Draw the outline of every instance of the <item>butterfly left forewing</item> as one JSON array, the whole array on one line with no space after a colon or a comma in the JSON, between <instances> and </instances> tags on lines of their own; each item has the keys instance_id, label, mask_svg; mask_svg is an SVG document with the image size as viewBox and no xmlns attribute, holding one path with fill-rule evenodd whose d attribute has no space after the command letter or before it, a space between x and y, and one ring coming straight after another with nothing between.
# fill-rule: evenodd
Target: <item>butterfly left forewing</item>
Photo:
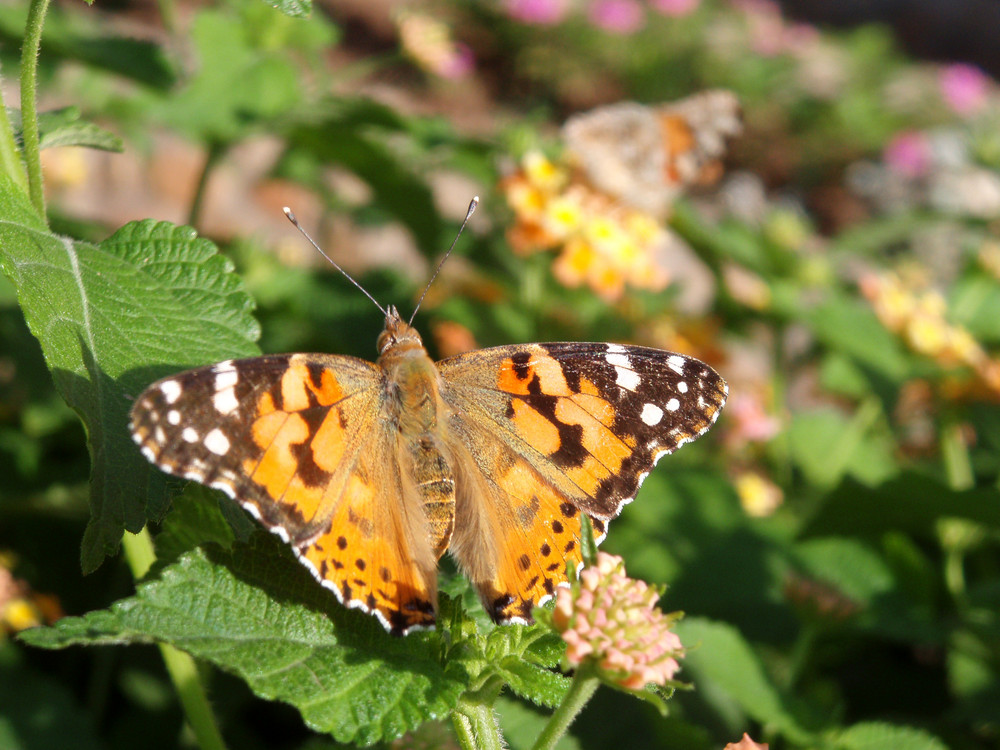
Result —
<instances>
[{"instance_id":1,"label":"butterfly left forewing","mask_svg":"<svg viewBox=\"0 0 1000 750\"><path fill-rule=\"evenodd\" d=\"M565 578L565 563L579 562L579 526L582 513L595 519L599 537L606 525L634 495L659 458L703 434L716 419L728 392L724 381L708 366L695 359L655 349L607 344L558 343L503 347L474 352L439 363L444 385L441 394L452 409L453 434L459 436L460 476L473 475L473 481L459 481L453 553L477 584L485 604L501 619L518 619ZM558 549L560 566L554 566L550 556Z\"/></svg>"}]
</instances>

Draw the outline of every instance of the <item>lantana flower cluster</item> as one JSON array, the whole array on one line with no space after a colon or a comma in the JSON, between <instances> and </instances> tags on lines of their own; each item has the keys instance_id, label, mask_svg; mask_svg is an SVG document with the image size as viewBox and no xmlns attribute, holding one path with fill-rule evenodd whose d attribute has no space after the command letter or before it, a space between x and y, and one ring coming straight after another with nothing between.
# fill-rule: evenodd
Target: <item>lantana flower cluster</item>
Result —
<instances>
[{"instance_id":1,"label":"lantana flower cluster","mask_svg":"<svg viewBox=\"0 0 1000 750\"><path fill-rule=\"evenodd\" d=\"M600 551L595 564L582 570L577 582L558 591L552 622L568 646L565 661L566 668L576 668L588 662L596 666L599 674L605 681L630 690L640 690L650 684L665 685L680 668L677 659L684 654L679 637L669 629L676 618L664 614L655 606L663 590L626 576L623 559Z\"/></svg>"},{"instance_id":2,"label":"lantana flower cluster","mask_svg":"<svg viewBox=\"0 0 1000 750\"><path fill-rule=\"evenodd\" d=\"M947 305L943 296L934 289L921 289L915 284L905 282L899 274L888 272L881 275L870 275L861 280L861 291L872 305L879 319L888 329L901 336L912 349L935 360L945 367L964 365L973 370L985 386L995 393L1000 393L1000 361L990 357L973 335L963 326L951 323L946 319Z\"/></svg>"},{"instance_id":3,"label":"lantana flower cluster","mask_svg":"<svg viewBox=\"0 0 1000 750\"><path fill-rule=\"evenodd\" d=\"M514 250L523 254L548 250L558 250L559 254L552 268L559 281L570 288L586 284L606 300L613 301L621 297L626 286L657 291L667 286L670 277L657 259L670 243L670 235L653 216L620 203L577 178L568 166L550 160L539 152L530 152L522 159L519 169L502 181L500 187L515 215L515 223L507 233Z\"/></svg>"}]
</instances>

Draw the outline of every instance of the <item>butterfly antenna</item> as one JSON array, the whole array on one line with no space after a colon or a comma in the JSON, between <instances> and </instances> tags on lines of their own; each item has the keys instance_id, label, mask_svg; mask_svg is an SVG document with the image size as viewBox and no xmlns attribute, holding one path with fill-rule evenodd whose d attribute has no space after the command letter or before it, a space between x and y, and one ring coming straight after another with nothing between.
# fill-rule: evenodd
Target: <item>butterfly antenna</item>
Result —
<instances>
[{"instance_id":1,"label":"butterfly antenna","mask_svg":"<svg viewBox=\"0 0 1000 750\"><path fill-rule=\"evenodd\" d=\"M295 215L289 207L283 207L283 211L288 219L325 259L335 267L339 271L366 296L372 301L386 317L388 313L363 286L341 267L338 263L328 256L299 223Z\"/></svg>"},{"instance_id":2,"label":"butterfly antenna","mask_svg":"<svg viewBox=\"0 0 1000 750\"><path fill-rule=\"evenodd\" d=\"M451 254L467 224L478 206L479 202L479 196L474 196L470 203L465 217L451 245L438 264L433 274L424 289L414 309L408 322L408 325L412 325L414 319L429 289L439 274L445 262Z\"/></svg>"}]
</instances>

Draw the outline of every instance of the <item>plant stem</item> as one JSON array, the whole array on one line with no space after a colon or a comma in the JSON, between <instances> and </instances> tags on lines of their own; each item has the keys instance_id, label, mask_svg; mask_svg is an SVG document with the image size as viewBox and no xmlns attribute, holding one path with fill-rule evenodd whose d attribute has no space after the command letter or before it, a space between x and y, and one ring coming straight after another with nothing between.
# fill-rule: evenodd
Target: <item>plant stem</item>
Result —
<instances>
[{"instance_id":1,"label":"plant stem","mask_svg":"<svg viewBox=\"0 0 1000 750\"><path fill-rule=\"evenodd\" d=\"M186 717L201 750L225 750L225 744L217 726L195 661L192 657L168 644L160 643L159 647L168 673L180 700ZM148 529L144 529L138 534L125 533L123 537L123 548L125 557L136 581L143 577L156 559Z\"/></svg>"},{"instance_id":2,"label":"plant stem","mask_svg":"<svg viewBox=\"0 0 1000 750\"><path fill-rule=\"evenodd\" d=\"M37 67L42 29L50 0L31 0L22 49L20 78L23 149L24 160L27 171L29 196L39 216L45 221L46 217L40 157L40 148L37 106Z\"/></svg>"},{"instance_id":3,"label":"plant stem","mask_svg":"<svg viewBox=\"0 0 1000 750\"><path fill-rule=\"evenodd\" d=\"M3 94L2 75L0 75L0 171L7 176L20 188L26 193L28 192L28 180L23 161L15 138L14 133L8 114Z\"/></svg>"},{"instance_id":4,"label":"plant stem","mask_svg":"<svg viewBox=\"0 0 1000 750\"><path fill-rule=\"evenodd\" d=\"M791 691L795 689L802 675L806 665L813 652L819 633L819 627L814 623L806 622L793 648L790 659L785 689Z\"/></svg>"},{"instance_id":5,"label":"plant stem","mask_svg":"<svg viewBox=\"0 0 1000 750\"><path fill-rule=\"evenodd\" d=\"M171 34L175 33L177 26L177 13L175 4L173 0L158 0L157 4L160 12L161 20L166 31Z\"/></svg>"},{"instance_id":6,"label":"plant stem","mask_svg":"<svg viewBox=\"0 0 1000 750\"><path fill-rule=\"evenodd\" d=\"M941 437L941 448L946 474L950 488L954 490L964 490L972 488L975 484L975 480L968 449L963 438L961 425L950 418L943 426Z\"/></svg>"},{"instance_id":7,"label":"plant stem","mask_svg":"<svg viewBox=\"0 0 1000 750\"><path fill-rule=\"evenodd\" d=\"M203 205L210 173L226 151L226 146L214 141L209 144L204 166L199 176L187 221L189 225L197 229Z\"/></svg>"},{"instance_id":8,"label":"plant stem","mask_svg":"<svg viewBox=\"0 0 1000 750\"><path fill-rule=\"evenodd\" d=\"M558 706L534 744L532 750L551 750L559 739L564 735L570 725L595 692L599 684L599 680L588 667L584 666L577 670L569 689L561 704Z\"/></svg>"},{"instance_id":9,"label":"plant stem","mask_svg":"<svg viewBox=\"0 0 1000 750\"><path fill-rule=\"evenodd\" d=\"M452 715L453 724L460 747L464 750L502 750L504 745L492 706L479 702L469 702L462 700Z\"/></svg>"}]
</instances>

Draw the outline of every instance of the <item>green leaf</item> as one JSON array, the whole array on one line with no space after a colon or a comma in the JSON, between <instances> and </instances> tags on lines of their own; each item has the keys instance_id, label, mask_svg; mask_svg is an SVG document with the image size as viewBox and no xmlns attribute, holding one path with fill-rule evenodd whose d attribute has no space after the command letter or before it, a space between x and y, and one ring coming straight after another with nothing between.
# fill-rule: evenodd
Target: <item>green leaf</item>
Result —
<instances>
[{"instance_id":1,"label":"green leaf","mask_svg":"<svg viewBox=\"0 0 1000 750\"><path fill-rule=\"evenodd\" d=\"M198 71L177 95L163 101L160 114L164 121L194 138L211 143L228 143L247 135L253 126L264 120L283 115L301 100L300 75L290 62L255 46L247 30L232 13L220 10L203 10L198 13L192 27L192 40L199 63Z\"/></svg>"},{"instance_id":2,"label":"green leaf","mask_svg":"<svg viewBox=\"0 0 1000 750\"><path fill-rule=\"evenodd\" d=\"M311 0L265 0L266 3L272 7L291 17L302 18L308 17L312 11L312 4Z\"/></svg>"},{"instance_id":3,"label":"green leaf","mask_svg":"<svg viewBox=\"0 0 1000 750\"><path fill-rule=\"evenodd\" d=\"M221 493L189 481L182 493L173 498L171 512L164 520L161 533L156 536L155 543L158 563L173 562L184 553L204 543L212 542L229 549L237 538L233 525L228 521L231 517L242 523L242 541L247 541L255 527L244 511L237 509L231 516L223 514L220 505L224 503L236 505Z\"/></svg>"},{"instance_id":4,"label":"green leaf","mask_svg":"<svg viewBox=\"0 0 1000 750\"><path fill-rule=\"evenodd\" d=\"M809 481L822 487L829 487L840 481L847 472L860 478L875 481L885 480L895 472L895 463L892 453L892 445L872 428L882 415L879 402L870 398L861 403L855 414L849 418L830 408L794 414L789 431L789 442L792 457Z\"/></svg>"},{"instance_id":5,"label":"green leaf","mask_svg":"<svg viewBox=\"0 0 1000 750\"><path fill-rule=\"evenodd\" d=\"M878 537L887 532L894 531L916 534L924 538L937 538L937 522L943 518L962 518L981 523L994 529L1000 529L1000 506L996 501L996 490L989 488L965 490L952 490L932 477L914 472L910 472L874 487L868 487L852 480L846 480L831 493L803 530L803 535L827 536L832 535L859 535L867 538Z\"/></svg>"},{"instance_id":6,"label":"green leaf","mask_svg":"<svg viewBox=\"0 0 1000 750\"><path fill-rule=\"evenodd\" d=\"M312 160L339 165L355 174L371 187L373 195L371 203L390 215L410 230L420 250L430 258L442 252L442 223L429 187L406 163L404 156L388 144L386 135L404 130L405 124L397 114L380 105L358 100L326 102L333 112L316 124L303 124L289 133L289 140L297 150L306 152Z\"/></svg>"},{"instance_id":7,"label":"green leaf","mask_svg":"<svg viewBox=\"0 0 1000 750\"><path fill-rule=\"evenodd\" d=\"M120 153L124 151L124 146L121 138L93 123L80 120L80 112L75 106L54 111L43 113L39 115L40 145L41 149L62 146L80 146Z\"/></svg>"},{"instance_id":8,"label":"green leaf","mask_svg":"<svg viewBox=\"0 0 1000 750\"><path fill-rule=\"evenodd\" d=\"M123 141L120 137L92 123L81 121L79 107L67 107L61 109L40 113L39 118L40 145L41 149L62 146L80 146L121 153L124 149ZM17 138L22 139L22 124L20 111L9 108L8 113Z\"/></svg>"},{"instance_id":9,"label":"green leaf","mask_svg":"<svg viewBox=\"0 0 1000 750\"><path fill-rule=\"evenodd\" d=\"M977 274L969 278L960 280L952 291L949 302L950 313L956 321L967 328L972 335L981 341L995 342L1000 341L1000 286L996 279L986 274Z\"/></svg>"},{"instance_id":10,"label":"green leaf","mask_svg":"<svg viewBox=\"0 0 1000 750\"><path fill-rule=\"evenodd\" d=\"M900 341L883 326L869 307L856 300L844 298L835 298L829 300L803 317L804 321L810 324L817 338L830 348L852 357L861 364L893 382L900 382L907 376L908 362Z\"/></svg>"},{"instance_id":11,"label":"green leaf","mask_svg":"<svg viewBox=\"0 0 1000 750\"><path fill-rule=\"evenodd\" d=\"M102 69L145 85L165 90L176 82L175 70L164 50L155 43L130 37L114 36L108 33L109 23L95 19L95 13L66 11L54 6L46 17L42 40L42 54L49 61L62 58L78 61L94 68ZM18 49L24 32L28 3L0 4L0 37Z\"/></svg>"},{"instance_id":12,"label":"green leaf","mask_svg":"<svg viewBox=\"0 0 1000 750\"><path fill-rule=\"evenodd\" d=\"M889 747L895 750L948 750L947 746L930 733L911 727L897 726L879 722L867 722L853 725L838 736L834 742L834 747L844 750L882 750Z\"/></svg>"},{"instance_id":13,"label":"green leaf","mask_svg":"<svg viewBox=\"0 0 1000 750\"><path fill-rule=\"evenodd\" d=\"M702 683L711 682L713 691L723 691L742 708L747 715L773 729L786 734L791 741L809 744L809 734L801 725L793 713L789 699L783 695L767 673L762 663L751 647L734 627L723 623L693 617L679 621L674 629L688 650L684 659L682 677L694 683L697 690Z\"/></svg>"},{"instance_id":14,"label":"green leaf","mask_svg":"<svg viewBox=\"0 0 1000 750\"><path fill-rule=\"evenodd\" d=\"M7 180L0 187L0 267L13 282L28 326L38 339L59 392L86 423L91 458L91 519L82 541L81 560L85 573L97 568L104 556L116 552L124 528L137 533L149 518L158 519L166 509L166 477L142 458L127 432L128 414L133 398L157 378L184 367L258 353L253 343L260 331L250 312L253 305L227 259L218 255L214 244L197 237L193 229L149 220L127 225L97 246L48 233L23 197Z\"/></svg>"},{"instance_id":15,"label":"green leaf","mask_svg":"<svg viewBox=\"0 0 1000 750\"><path fill-rule=\"evenodd\" d=\"M61 620L53 626L23 632L21 638L30 645L54 649L77 645L167 642L244 679L256 694L266 699L283 701L297 708L311 729L330 734L339 741L365 745L401 736L431 718L444 718L457 703L467 676L457 661L444 666L439 657L439 635L433 631L400 638L390 636L373 617L342 607L293 557L289 548L271 535L260 531L249 545L236 545L231 553L214 546L189 552L162 571L158 579L139 584L136 595L103 610Z\"/></svg>"},{"instance_id":16,"label":"green leaf","mask_svg":"<svg viewBox=\"0 0 1000 750\"><path fill-rule=\"evenodd\" d=\"M859 540L848 538L823 538L809 540L798 544L795 549L795 556L809 574L832 583L847 596L858 603L867 606L879 597L887 595L894 587L894 580L891 572L879 555Z\"/></svg>"}]
</instances>

